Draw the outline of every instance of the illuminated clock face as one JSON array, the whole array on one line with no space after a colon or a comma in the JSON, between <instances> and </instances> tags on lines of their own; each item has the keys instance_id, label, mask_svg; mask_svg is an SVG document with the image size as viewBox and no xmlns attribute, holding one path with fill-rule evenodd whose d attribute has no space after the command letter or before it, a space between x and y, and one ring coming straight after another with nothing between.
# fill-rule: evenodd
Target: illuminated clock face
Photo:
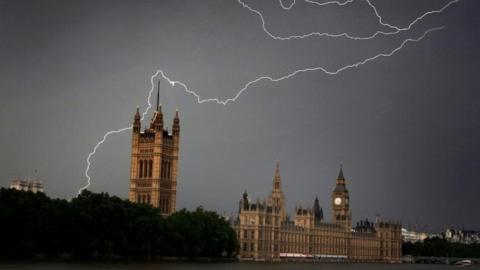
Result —
<instances>
[{"instance_id":1,"label":"illuminated clock face","mask_svg":"<svg viewBox=\"0 0 480 270\"><path fill-rule=\"evenodd\" d=\"M336 197L334 201L335 205L340 205L342 203L342 199L339 197L337 197L337 199Z\"/></svg>"}]
</instances>

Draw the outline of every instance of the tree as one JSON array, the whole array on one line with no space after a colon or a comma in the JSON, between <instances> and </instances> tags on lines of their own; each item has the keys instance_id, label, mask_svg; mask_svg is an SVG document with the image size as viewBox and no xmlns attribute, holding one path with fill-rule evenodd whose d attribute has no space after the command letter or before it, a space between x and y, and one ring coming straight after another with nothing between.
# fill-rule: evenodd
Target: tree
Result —
<instances>
[{"instance_id":1,"label":"tree","mask_svg":"<svg viewBox=\"0 0 480 270\"><path fill-rule=\"evenodd\" d=\"M0 243L0 257L12 258L23 257L30 257L37 254L54 255L67 254L81 258L112 256L143 258L150 258L154 256L181 256L194 257L203 256L208 257L233 256L238 245L234 231L223 218L214 212L198 208L192 212L183 209L164 219L158 209L145 204L136 204L105 193L94 193L84 190L80 195L69 202L65 200L51 199L42 193L35 193L0 188L0 223L5 232Z\"/></svg>"}]
</instances>

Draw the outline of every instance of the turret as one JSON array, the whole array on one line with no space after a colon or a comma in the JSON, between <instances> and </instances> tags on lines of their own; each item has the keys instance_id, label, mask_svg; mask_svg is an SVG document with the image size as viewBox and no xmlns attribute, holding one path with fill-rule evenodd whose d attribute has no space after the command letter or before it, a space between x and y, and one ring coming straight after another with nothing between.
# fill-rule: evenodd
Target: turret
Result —
<instances>
[{"instance_id":1,"label":"turret","mask_svg":"<svg viewBox=\"0 0 480 270\"><path fill-rule=\"evenodd\" d=\"M245 191L242 196L242 200L241 198L240 203L239 211L240 213L243 208L245 210L248 209L249 204L247 191L245 189Z\"/></svg>"},{"instance_id":2,"label":"turret","mask_svg":"<svg viewBox=\"0 0 480 270\"><path fill-rule=\"evenodd\" d=\"M161 105L159 100L160 86L160 81L158 81L157 95L156 106L156 110L153 117L151 124L151 128L158 132L159 130L159 135L162 136L163 136L163 115Z\"/></svg>"},{"instance_id":3,"label":"turret","mask_svg":"<svg viewBox=\"0 0 480 270\"><path fill-rule=\"evenodd\" d=\"M306 208L301 205L295 207L295 218L294 222L296 226L299 226L304 228L309 229L314 227L314 215L311 208L308 207Z\"/></svg>"},{"instance_id":4,"label":"turret","mask_svg":"<svg viewBox=\"0 0 480 270\"><path fill-rule=\"evenodd\" d=\"M315 222L317 223L322 221L323 219L323 211L319 203L318 197L316 197L314 203L313 209Z\"/></svg>"},{"instance_id":5,"label":"turret","mask_svg":"<svg viewBox=\"0 0 480 270\"><path fill-rule=\"evenodd\" d=\"M155 129L155 131L159 132L160 136L162 136L163 126L163 115L161 105L160 105L154 115L154 116L151 127Z\"/></svg>"},{"instance_id":6,"label":"turret","mask_svg":"<svg viewBox=\"0 0 480 270\"><path fill-rule=\"evenodd\" d=\"M273 180L273 191L281 191L281 179L280 172L279 163L277 160L276 164L275 173Z\"/></svg>"},{"instance_id":7,"label":"turret","mask_svg":"<svg viewBox=\"0 0 480 270\"><path fill-rule=\"evenodd\" d=\"M180 122L178 108L175 113L175 116L173 122L172 130L172 134L177 137L179 136L180 130Z\"/></svg>"},{"instance_id":8,"label":"turret","mask_svg":"<svg viewBox=\"0 0 480 270\"><path fill-rule=\"evenodd\" d=\"M134 133L140 133L141 125L141 118L139 110L139 107L137 107L136 112L134 117L133 130Z\"/></svg>"}]
</instances>

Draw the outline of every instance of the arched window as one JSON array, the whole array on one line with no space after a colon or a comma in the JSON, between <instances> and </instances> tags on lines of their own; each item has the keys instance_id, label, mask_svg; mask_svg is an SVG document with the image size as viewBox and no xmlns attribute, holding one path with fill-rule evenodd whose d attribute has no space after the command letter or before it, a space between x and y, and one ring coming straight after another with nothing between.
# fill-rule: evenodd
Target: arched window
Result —
<instances>
[{"instance_id":1,"label":"arched window","mask_svg":"<svg viewBox=\"0 0 480 270\"><path fill-rule=\"evenodd\" d=\"M148 177L148 163L146 159L144 162L144 166L143 175L144 177Z\"/></svg>"},{"instance_id":2,"label":"arched window","mask_svg":"<svg viewBox=\"0 0 480 270\"><path fill-rule=\"evenodd\" d=\"M149 177L152 177L153 169L153 161L151 160L149 160Z\"/></svg>"},{"instance_id":3,"label":"arched window","mask_svg":"<svg viewBox=\"0 0 480 270\"><path fill-rule=\"evenodd\" d=\"M137 203L140 203L141 201L141 196L139 195L137 195Z\"/></svg>"},{"instance_id":4,"label":"arched window","mask_svg":"<svg viewBox=\"0 0 480 270\"><path fill-rule=\"evenodd\" d=\"M171 178L170 169L171 164L170 161L167 161L167 178L170 179Z\"/></svg>"},{"instance_id":5,"label":"arched window","mask_svg":"<svg viewBox=\"0 0 480 270\"><path fill-rule=\"evenodd\" d=\"M146 195L143 195L143 197L142 202L145 203L146 203Z\"/></svg>"},{"instance_id":6,"label":"arched window","mask_svg":"<svg viewBox=\"0 0 480 270\"><path fill-rule=\"evenodd\" d=\"M151 200L151 199L150 195L147 195L147 203L150 204Z\"/></svg>"},{"instance_id":7,"label":"arched window","mask_svg":"<svg viewBox=\"0 0 480 270\"><path fill-rule=\"evenodd\" d=\"M165 162L166 161L162 160L161 165L161 178L164 178L165 174Z\"/></svg>"},{"instance_id":8,"label":"arched window","mask_svg":"<svg viewBox=\"0 0 480 270\"><path fill-rule=\"evenodd\" d=\"M144 165L142 160L140 160L139 163L139 178L142 178L143 176L143 165Z\"/></svg>"}]
</instances>

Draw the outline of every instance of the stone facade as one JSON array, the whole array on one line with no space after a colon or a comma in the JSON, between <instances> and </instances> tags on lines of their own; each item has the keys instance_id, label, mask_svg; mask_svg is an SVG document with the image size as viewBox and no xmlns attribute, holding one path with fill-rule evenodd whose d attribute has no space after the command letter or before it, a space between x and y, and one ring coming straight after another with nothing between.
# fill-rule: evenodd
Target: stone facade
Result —
<instances>
[{"instance_id":1,"label":"stone facade","mask_svg":"<svg viewBox=\"0 0 480 270\"><path fill-rule=\"evenodd\" d=\"M130 175L129 198L130 202L150 204L160 209L162 215L166 216L175 212L176 206L177 181L180 126L178 111L176 113L173 121L172 134L165 129L163 123L163 114L160 106L157 105L157 109L154 114L150 122L150 126L141 133L141 117L138 108L134 117L133 128L131 152L131 166Z\"/></svg>"},{"instance_id":2,"label":"stone facade","mask_svg":"<svg viewBox=\"0 0 480 270\"><path fill-rule=\"evenodd\" d=\"M244 260L265 260L269 261L286 260L321 260L359 262L376 262L397 263L401 262L401 224L397 222L384 221L379 218L374 222L361 221L352 229L352 223L349 196L342 167L332 193L332 223L323 221L323 212L316 197L313 208L306 208L299 206L295 208L295 216L292 221L286 214L285 199L281 188L280 171L277 163L272 192L267 200L251 202L246 191L239 202L239 217L234 225L240 245L239 257Z\"/></svg>"}]
</instances>

